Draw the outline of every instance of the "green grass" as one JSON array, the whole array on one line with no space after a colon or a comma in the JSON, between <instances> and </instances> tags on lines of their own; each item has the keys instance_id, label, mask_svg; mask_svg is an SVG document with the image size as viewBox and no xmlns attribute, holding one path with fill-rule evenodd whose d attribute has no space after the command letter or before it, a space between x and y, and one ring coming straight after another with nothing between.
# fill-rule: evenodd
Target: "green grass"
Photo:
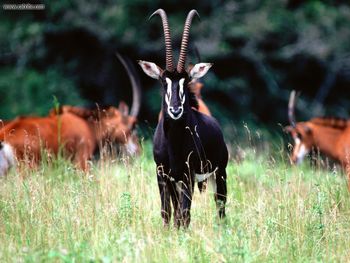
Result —
<instances>
[{"instance_id":1,"label":"green grass","mask_svg":"<svg viewBox=\"0 0 350 263\"><path fill-rule=\"evenodd\" d=\"M0 254L1 262L53 262L235 262L319 262L348 261L350 257L350 206L345 177L340 171L334 172L318 168L311 168L307 163L301 167L290 167L283 151L276 157L269 153L271 146L267 146L267 150L262 151L253 146L241 150L241 161L235 161L232 157L227 169L228 173L228 188L227 219L219 223L217 218L211 189L202 195L195 189L192 211L192 220L189 230L163 229L160 214L160 202L150 144L146 143L144 155L132 162L126 159L116 160L103 160L95 163L89 176L76 170L67 162L59 159L51 165L43 165L36 171L22 171L21 175L14 172L0 180Z\"/></svg>"}]
</instances>

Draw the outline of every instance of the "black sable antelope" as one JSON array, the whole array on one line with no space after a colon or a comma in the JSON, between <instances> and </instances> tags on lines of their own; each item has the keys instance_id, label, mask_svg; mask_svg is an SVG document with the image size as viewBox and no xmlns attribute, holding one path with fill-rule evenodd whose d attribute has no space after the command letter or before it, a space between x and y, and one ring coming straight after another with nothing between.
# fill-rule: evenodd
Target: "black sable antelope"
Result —
<instances>
[{"instance_id":1,"label":"black sable antelope","mask_svg":"<svg viewBox=\"0 0 350 263\"><path fill-rule=\"evenodd\" d=\"M177 69L174 69L170 33L166 14L164 10L159 9L150 16L161 15L164 30L166 53L166 70L162 69L152 62L138 61L144 72L151 77L160 80L162 88L162 109L164 113L159 121L154 135L153 148L154 159L157 166L157 177L161 200L161 214L165 227L169 224L171 217L171 210L170 197L172 202L174 211L174 225L178 227L182 225L188 227L190 220L190 210L195 180L200 182L208 178L214 183L214 195L220 219L225 216L225 207L227 191L226 182L226 168L228 160L228 153L220 127L215 119L192 109L198 107L196 97L189 91L188 84L191 80L200 78L206 74L212 64L208 63L198 63L189 72L185 72L185 63L191 22L194 16L199 14L194 10L190 11L185 23Z\"/></svg>"}]
</instances>

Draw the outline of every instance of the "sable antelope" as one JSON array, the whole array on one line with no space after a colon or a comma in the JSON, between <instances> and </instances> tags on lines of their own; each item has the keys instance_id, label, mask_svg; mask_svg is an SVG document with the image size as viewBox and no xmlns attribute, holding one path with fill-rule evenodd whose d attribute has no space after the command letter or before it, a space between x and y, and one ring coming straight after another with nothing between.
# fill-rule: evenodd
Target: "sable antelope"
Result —
<instances>
[{"instance_id":1,"label":"sable antelope","mask_svg":"<svg viewBox=\"0 0 350 263\"><path fill-rule=\"evenodd\" d=\"M350 125L349 120L337 118L317 117L305 122L296 122L294 113L295 103L295 91L291 92L288 108L288 113L290 125L286 127L286 131L289 132L294 140L294 145L291 157L292 163L299 164L303 161L303 159L313 148L317 148L321 152L340 163L344 167L348 177L348 186L350 191Z\"/></svg>"},{"instance_id":2,"label":"sable antelope","mask_svg":"<svg viewBox=\"0 0 350 263\"><path fill-rule=\"evenodd\" d=\"M3 141L0 151L0 171L3 175L13 163L8 161L14 159L14 155L19 160L28 160L31 166L35 166L41 158L41 152L42 148L53 154L57 154L60 146L63 145L64 154L78 164L79 167L86 170L88 161L99 144L107 140L124 144L129 152L133 154L139 151L139 145L135 139L137 136L133 132L136 122L136 117L139 111L140 105L140 89L130 70L123 59L119 57L126 68L132 83L134 98L130 116L128 106L124 103L120 103L119 109L112 107L99 110L88 110L83 108L68 106L61 107L57 112L52 110L48 117L19 117L4 126L0 131L0 141Z\"/></svg>"},{"instance_id":3,"label":"sable antelope","mask_svg":"<svg viewBox=\"0 0 350 263\"><path fill-rule=\"evenodd\" d=\"M210 177L215 186L215 199L220 219L225 216L225 207L227 191L226 184L226 168L228 160L228 153L220 127L214 118L192 109L198 107L196 96L188 89L188 83L193 79L197 79L205 75L213 64L207 63L200 63L195 65L190 72L185 72L185 65L190 25L195 15L199 16L196 10L190 10L185 23L178 64L176 70L173 65L171 39L167 16L164 10L159 9L150 16L159 15L162 19L166 51L166 70L161 69L155 63L144 61L139 61L140 66L147 75L160 81L162 88L162 107L163 115L159 121L153 138L153 154L157 169L157 177L161 202L161 215L165 226L169 225L171 217L171 211L170 198L173 204L174 214L174 225L188 227L190 220L190 211L195 180L200 182Z\"/></svg>"},{"instance_id":4,"label":"sable antelope","mask_svg":"<svg viewBox=\"0 0 350 263\"><path fill-rule=\"evenodd\" d=\"M63 147L65 156L71 158L81 168L87 170L87 160L91 158L94 148L95 142L91 131L86 122L80 118L70 113L67 113L59 116L39 117L19 117L0 130L0 141L2 141L3 148L0 151L0 163L7 163L14 164L3 160L12 160L14 159L26 161L31 167L36 166L41 158L42 149L46 149L51 154L57 154L61 144ZM5 175L6 171L3 165L0 169ZM7 169L10 167L8 164Z\"/></svg>"}]
</instances>

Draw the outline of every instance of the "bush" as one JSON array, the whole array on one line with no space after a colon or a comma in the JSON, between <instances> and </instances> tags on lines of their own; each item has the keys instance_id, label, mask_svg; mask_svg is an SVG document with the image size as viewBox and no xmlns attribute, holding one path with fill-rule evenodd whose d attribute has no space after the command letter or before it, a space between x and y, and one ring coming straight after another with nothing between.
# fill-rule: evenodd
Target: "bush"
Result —
<instances>
[{"instance_id":1,"label":"bush","mask_svg":"<svg viewBox=\"0 0 350 263\"><path fill-rule=\"evenodd\" d=\"M0 71L0 118L5 119L10 119L20 115L46 115L53 106L55 96L60 104L81 104L83 101L76 89L73 82L61 76L60 74L53 70L48 70L45 72L41 72L31 69L27 69L22 72L18 72L15 68L2 68Z\"/></svg>"}]
</instances>

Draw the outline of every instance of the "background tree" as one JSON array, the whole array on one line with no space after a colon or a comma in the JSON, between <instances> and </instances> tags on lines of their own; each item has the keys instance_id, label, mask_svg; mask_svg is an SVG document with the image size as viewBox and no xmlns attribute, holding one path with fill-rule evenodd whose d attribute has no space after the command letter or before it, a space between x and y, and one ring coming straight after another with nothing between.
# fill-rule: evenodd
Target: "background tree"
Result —
<instances>
[{"instance_id":1,"label":"background tree","mask_svg":"<svg viewBox=\"0 0 350 263\"><path fill-rule=\"evenodd\" d=\"M268 1L264 0L238 1L220 0L185 1L109 0L94 2L79 0L45 3L45 11L3 11L0 20L0 44L0 108L1 118L11 118L19 114L45 114L50 107L53 94L61 103L78 104L116 104L121 100L131 101L131 90L126 73L113 54L118 50L135 61L139 59L151 60L161 65L165 64L161 23L157 19L147 20L148 16L160 6L168 12L173 38L173 47L179 48L184 19L189 9L196 8L202 17L202 22L195 21L191 30L191 43L189 61L197 62L194 46L198 48L203 61L215 62L211 72L204 80L203 96L220 122L236 122L245 121L268 124L287 123L286 107L290 90L294 89L302 91L297 110L300 119L319 114L326 114L347 117L350 104L350 61L349 57L350 37L350 4L346 1L304 1L298 0ZM160 105L158 84L140 74L144 92L141 121L155 122Z\"/></svg>"}]
</instances>

